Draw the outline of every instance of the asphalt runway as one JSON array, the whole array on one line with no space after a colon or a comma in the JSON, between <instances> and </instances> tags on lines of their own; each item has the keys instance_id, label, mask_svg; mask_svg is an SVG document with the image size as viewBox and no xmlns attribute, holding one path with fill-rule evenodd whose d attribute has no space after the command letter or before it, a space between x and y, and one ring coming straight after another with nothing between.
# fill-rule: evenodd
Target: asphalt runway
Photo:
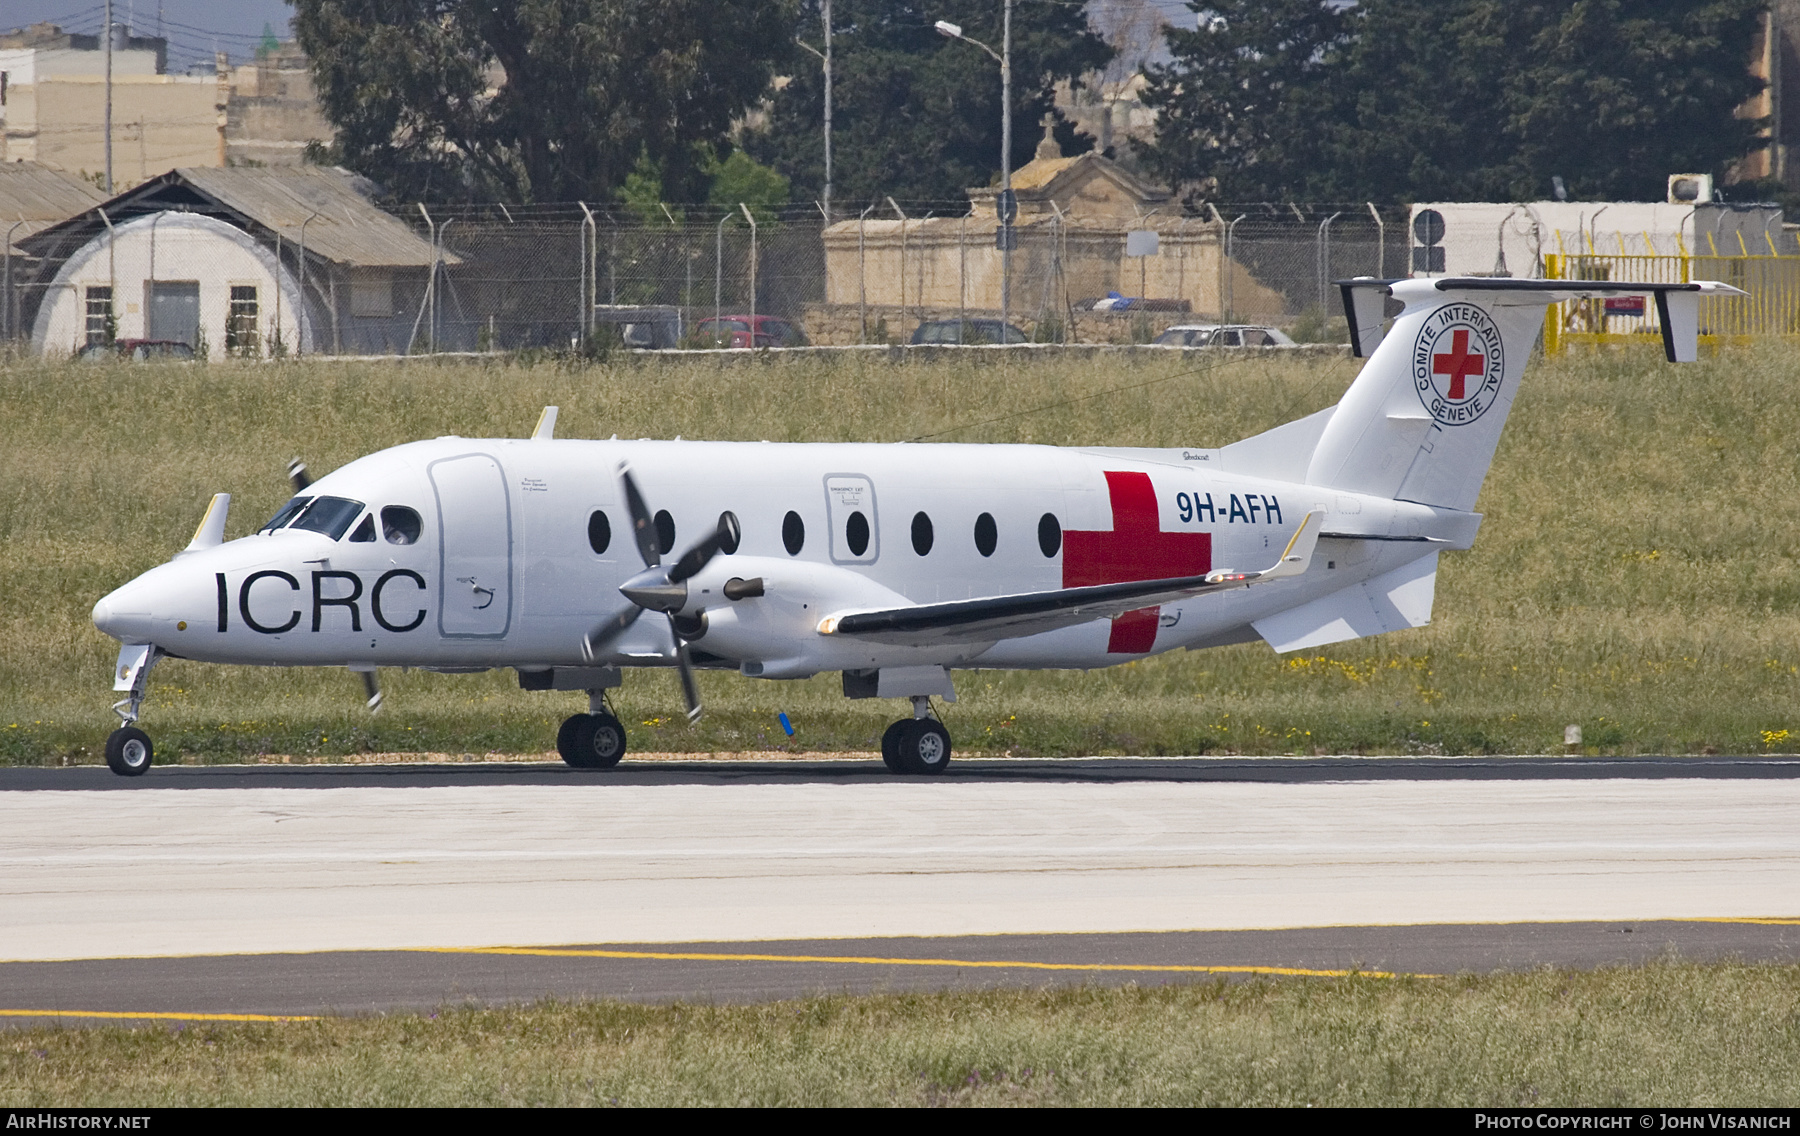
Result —
<instances>
[{"instance_id":1,"label":"asphalt runway","mask_svg":"<svg viewBox=\"0 0 1800 1136\"><path fill-rule=\"evenodd\" d=\"M1766 923L1704 922L1598 923L1309 928L1283 930L657 944L606 944L540 948L286 954L0 963L0 1028L65 1023L243 1020L434 1010L558 999L609 998L646 1002L744 1003L829 994L1032 987L1237 981L1262 976L1306 979L1361 974L1444 975L1553 965L1586 968L1674 959L1792 962L1800 957L1800 920Z\"/></svg>"},{"instance_id":2,"label":"asphalt runway","mask_svg":"<svg viewBox=\"0 0 1800 1136\"><path fill-rule=\"evenodd\" d=\"M1171 758L957 759L943 782L1241 782L1292 784L1349 781L1692 779L1800 779L1800 757L1736 756L1544 757L1540 756L1431 757L1181 757ZM913 782L893 775L876 759L780 760L668 760L634 764L629 757L623 765L607 771L577 771L558 761L436 764L159 766L141 778L120 778L101 766L0 769L0 791L394 787L562 785L841 784Z\"/></svg>"},{"instance_id":3,"label":"asphalt runway","mask_svg":"<svg viewBox=\"0 0 1800 1136\"><path fill-rule=\"evenodd\" d=\"M165 767L131 780L95 768L0 770L0 961L0 1017L326 1013L563 996L745 1000L836 990L929 989L992 983L1183 981L1274 971L1455 973L1546 964L1588 966L1668 956L1792 960L1800 930L1800 766L1790 758L1121 759L963 762L938 779L893 778L873 762L664 762L597 773L534 765Z\"/></svg>"}]
</instances>

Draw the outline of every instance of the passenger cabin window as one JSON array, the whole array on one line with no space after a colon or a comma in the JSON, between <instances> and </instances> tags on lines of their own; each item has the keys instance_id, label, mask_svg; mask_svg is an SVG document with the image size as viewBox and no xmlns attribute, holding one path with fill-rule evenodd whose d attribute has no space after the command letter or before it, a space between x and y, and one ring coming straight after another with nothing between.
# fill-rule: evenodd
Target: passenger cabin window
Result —
<instances>
[{"instance_id":1,"label":"passenger cabin window","mask_svg":"<svg viewBox=\"0 0 1800 1136\"><path fill-rule=\"evenodd\" d=\"M422 522L419 514L411 508L402 506L387 506L380 511L384 538L388 543L398 545L410 545L417 542L422 532Z\"/></svg>"},{"instance_id":2,"label":"passenger cabin window","mask_svg":"<svg viewBox=\"0 0 1800 1136\"><path fill-rule=\"evenodd\" d=\"M657 546L662 555L670 555L675 545L677 537L676 526L671 514L666 510L659 510L653 519L653 526L657 539Z\"/></svg>"},{"instance_id":3,"label":"passenger cabin window","mask_svg":"<svg viewBox=\"0 0 1800 1136\"><path fill-rule=\"evenodd\" d=\"M934 533L932 521L927 514L922 511L915 514L911 523L911 541L916 554L922 557L927 555L931 551L934 541Z\"/></svg>"},{"instance_id":4,"label":"passenger cabin window","mask_svg":"<svg viewBox=\"0 0 1800 1136\"><path fill-rule=\"evenodd\" d=\"M974 528L974 539L978 552L984 557L990 557L994 552L997 545L997 525L991 514L983 512L977 519Z\"/></svg>"},{"instance_id":5,"label":"passenger cabin window","mask_svg":"<svg viewBox=\"0 0 1800 1136\"><path fill-rule=\"evenodd\" d=\"M782 528L783 544L790 556L797 556L803 549L805 537L804 522L797 512L789 511L784 518Z\"/></svg>"},{"instance_id":6,"label":"passenger cabin window","mask_svg":"<svg viewBox=\"0 0 1800 1136\"><path fill-rule=\"evenodd\" d=\"M733 512L729 511L721 512L716 531L724 530L727 536L720 542L720 549L727 555L735 554L740 546L741 542L741 525Z\"/></svg>"},{"instance_id":7,"label":"passenger cabin window","mask_svg":"<svg viewBox=\"0 0 1800 1136\"><path fill-rule=\"evenodd\" d=\"M589 517L587 528L588 541L593 552L597 555L604 555L610 545L611 535L610 522L606 514L600 510L594 510Z\"/></svg>"},{"instance_id":8,"label":"passenger cabin window","mask_svg":"<svg viewBox=\"0 0 1800 1136\"><path fill-rule=\"evenodd\" d=\"M375 521L373 513L365 516L355 529L349 539L352 543L371 543L375 541Z\"/></svg>"},{"instance_id":9,"label":"passenger cabin window","mask_svg":"<svg viewBox=\"0 0 1800 1136\"><path fill-rule=\"evenodd\" d=\"M318 532L335 540L340 539L365 506L362 502L331 496L315 497L289 524L289 528Z\"/></svg>"},{"instance_id":10,"label":"passenger cabin window","mask_svg":"<svg viewBox=\"0 0 1800 1136\"><path fill-rule=\"evenodd\" d=\"M865 515L859 510L851 513L846 522L846 544L852 555L860 557L867 551L870 542L871 532L869 523Z\"/></svg>"},{"instance_id":11,"label":"passenger cabin window","mask_svg":"<svg viewBox=\"0 0 1800 1136\"><path fill-rule=\"evenodd\" d=\"M1061 548L1062 540L1062 531L1059 520L1054 514L1044 513L1040 519L1038 527L1038 539L1042 553L1047 558L1053 558Z\"/></svg>"}]
</instances>

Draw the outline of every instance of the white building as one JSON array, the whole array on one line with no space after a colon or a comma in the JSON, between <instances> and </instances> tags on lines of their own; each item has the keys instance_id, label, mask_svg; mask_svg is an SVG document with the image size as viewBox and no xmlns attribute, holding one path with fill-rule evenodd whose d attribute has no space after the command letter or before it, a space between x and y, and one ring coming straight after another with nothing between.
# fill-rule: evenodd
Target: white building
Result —
<instances>
[{"instance_id":1,"label":"white building","mask_svg":"<svg viewBox=\"0 0 1800 1136\"><path fill-rule=\"evenodd\" d=\"M298 276L244 230L203 214L163 211L126 221L80 247L62 267L39 307L31 338L40 354L74 354L87 346L112 339L178 341L192 345L198 354L258 356L316 350L319 314L303 312Z\"/></svg>"},{"instance_id":2,"label":"white building","mask_svg":"<svg viewBox=\"0 0 1800 1136\"><path fill-rule=\"evenodd\" d=\"M433 270L461 262L370 202L371 184L345 171L315 166L280 169L204 168L172 171L18 242L34 259L37 275L22 288L21 325L30 327L34 350L52 357L73 354L95 344L137 339L185 342L212 358L323 352L406 352L429 327L422 328L424 290Z\"/></svg>"},{"instance_id":3,"label":"white building","mask_svg":"<svg viewBox=\"0 0 1800 1136\"><path fill-rule=\"evenodd\" d=\"M1793 254L1793 236L1785 235L1779 206L1673 203L1539 201L1527 203L1432 202L1411 207L1412 274L1421 275L1482 276L1492 275L1541 276L1546 255L1614 257L1731 256Z\"/></svg>"}]
</instances>

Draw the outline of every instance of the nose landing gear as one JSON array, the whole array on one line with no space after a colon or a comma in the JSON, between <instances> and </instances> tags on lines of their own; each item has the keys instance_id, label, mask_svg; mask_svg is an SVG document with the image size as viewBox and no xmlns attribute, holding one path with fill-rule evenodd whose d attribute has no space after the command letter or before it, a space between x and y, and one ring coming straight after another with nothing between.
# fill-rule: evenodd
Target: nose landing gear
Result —
<instances>
[{"instance_id":1,"label":"nose landing gear","mask_svg":"<svg viewBox=\"0 0 1800 1136\"><path fill-rule=\"evenodd\" d=\"M148 673L164 652L154 645L127 645L122 647L115 673L114 690L127 692L127 696L111 707L124 724L109 736L105 750L106 763L114 773L123 776L140 776L149 769L153 760L153 746L147 734L135 726L146 691Z\"/></svg>"},{"instance_id":2,"label":"nose landing gear","mask_svg":"<svg viewBox=\"0 0 1800 1136\"><path fill-rule=\"evenodd\" d=\"M945 727L937 720L929 717L929 697L913 696L914 717L894 722L883 735L882 752L884 762L891 771L899 774L932 775L942 773L949 763L952 751L951 739Z\"/></svg>"},{"instance_id":3,"label":"nose landing gear","mask_svg":"<svg viewBox=\"0 0 1800 1136\"><path fill-rule=\"evenodd\" d=\"M114 773L123 776L138 776L147 771L153 761L153 746L147 734L133 726L125 726L114 731L107 740L105 751L106 762Z\"/></svg>"}]
</instances>

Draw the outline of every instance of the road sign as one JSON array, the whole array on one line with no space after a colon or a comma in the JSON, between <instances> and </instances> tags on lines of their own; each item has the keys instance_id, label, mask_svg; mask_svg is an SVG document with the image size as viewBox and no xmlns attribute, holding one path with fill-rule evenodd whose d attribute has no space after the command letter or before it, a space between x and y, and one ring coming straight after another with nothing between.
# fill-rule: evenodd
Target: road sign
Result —
<instances>
[{"instance_id":1,"label":"road sign","mask_svg":"<svg viewBox=\"0 0 1800 1136\"><path fill-rule=\"evenodd\" d=\"M1157 232L1153 230L1128 231L1126 239L1126 256L1131 257L1143 257L1157 254L1159 247L1159 237Z\"/></svg>"},{"instance_id":2,"label":"road sign","mask_svg":"<svg viewBox=\"0 0 1800 1136\"><path fill-rule=\"evenodd\" d=\"M995 230L995 248L1000 251L1016 251L1018 245L1017 230L1013 225L1003 225Z\"/></svg>"},{"instance_id":3,"label":"road sign","mask_svg":"<svg viewBox=\"0 0 1800 1136\"><path fill-rule=\"evenodd\" d=\"M1011 226L1016 220L1018 210L1016 192L1010 189L1005 189L996 197L996 209L998 218L1004 225Z\"/></svg>"}]
</instances>

